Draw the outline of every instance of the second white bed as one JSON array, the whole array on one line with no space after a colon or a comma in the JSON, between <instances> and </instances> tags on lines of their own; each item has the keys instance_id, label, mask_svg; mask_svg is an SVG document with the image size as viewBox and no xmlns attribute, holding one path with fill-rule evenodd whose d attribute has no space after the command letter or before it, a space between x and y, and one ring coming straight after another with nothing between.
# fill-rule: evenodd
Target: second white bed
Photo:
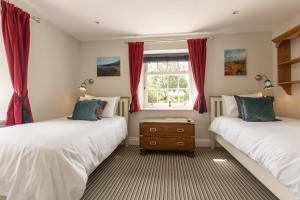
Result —
<instances>
[{"instance_id":1,"label":"second white bed","mask_svg":"<svg viewBox=\"0 0 300 200\"><path fill-rule=\"evenodd\" d=\"M6 196L8 200L79 200L85 189L88 176L104 159L108 157L125 138L127 134L127 124L125 118L118 116L111 118L104 118L98 121L75 121L64 118L0 129L0 196Z\"/></svg>"},{"instance_id":2,"label":"second white bed","mask_svg":"<svg viewBox=\"0 0 300 200\"><path fill-rule=\"evenodd\" d=\"M288 188L292 192L295 194L297 200L300 200L300 121L287 118L281 118L283 121L265 122L246 122L238 118L234 118L222 116L214 119L210 127L210 130L220 135L227 141L254 160L261 166L268 170L280 182Z\"/></svg>"}]
</instances>

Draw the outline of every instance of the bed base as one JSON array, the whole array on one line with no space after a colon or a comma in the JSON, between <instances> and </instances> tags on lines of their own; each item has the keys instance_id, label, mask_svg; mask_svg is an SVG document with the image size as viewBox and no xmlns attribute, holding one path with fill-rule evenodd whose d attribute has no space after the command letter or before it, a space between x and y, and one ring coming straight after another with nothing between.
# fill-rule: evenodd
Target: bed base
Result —
<instances>
[{"instance_id":1,"label":"bed base","mask_svg":"<svg viewBox=\"0 0 300 200\"><path fill-rule=\"evenodd\" d=\"M211 131L211 148L215 148L216 143L222 146L251 173L264 185L275 195L282 200L295 200L294 194L287 189L286 186L282 185L270 172L259 165L252 159L238 149L228 142L221 136ZM220 96L214 96L210 98L211 108L211 120L217 117L222 115L222 100Z\"/></svg>"}]
</instances>

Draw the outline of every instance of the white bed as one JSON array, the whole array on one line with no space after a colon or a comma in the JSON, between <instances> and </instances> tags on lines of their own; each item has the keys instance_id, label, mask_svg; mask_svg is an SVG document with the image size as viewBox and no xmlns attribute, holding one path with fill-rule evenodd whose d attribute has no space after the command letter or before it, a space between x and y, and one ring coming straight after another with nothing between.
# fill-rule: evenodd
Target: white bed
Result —
<instances>
[{"instance_id":1,"label":"white bed","mask_svg":"<svg viewBox=\"0 0 300 200\"><path fill-rule=\"evenodd\" d=\"M221 109L215 106L216 98L215 101L211 101L212 105L212 122L210 127L210 131L216 134L214 138L234 156L278 197L284 200L295 199L300 200L300 120L285 118L281 118L283 121L267 122L246 122L238 118L236 118L221 116ZM218 99L216 103L220 103L220 99Z\"/></svg>"},{"instance_id":2,"label":"white bed","mask_svg":"<svg viewBox=\"0 0 300 200\"><path fill-rule=\"evenodd\" d=\"M83 194L85 189L88 177L104 159L108 157L127 136L127 121L125 117L119 116L115 116L112 118L106 118L96 121L85 121L69 120L65 118L50 120L36 123L4 128L0 128L0 195L5 196L7 200L79 200Z\"/></svg>"}]
</instances>

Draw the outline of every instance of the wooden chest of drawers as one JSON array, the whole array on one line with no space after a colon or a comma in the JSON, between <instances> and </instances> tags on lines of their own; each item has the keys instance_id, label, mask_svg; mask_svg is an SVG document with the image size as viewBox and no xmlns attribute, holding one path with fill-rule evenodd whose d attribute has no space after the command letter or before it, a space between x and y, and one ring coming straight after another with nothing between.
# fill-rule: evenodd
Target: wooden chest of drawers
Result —
<instances>
[{"instance_id":1,"label":"wooden chest of drawers","mask_svg":"<svg viewBox=\"0 0 300 200\"><path fill-rule=\"evenodd\" d=\"M146 150L166 150L183 151L187 151L189 156L194 157L195 147L195 129L193 120L185 119L179 119L173 118L175 119L147 119L143 120L140 124L140 154L144 155Z\"/></svg>"}]
</instances>

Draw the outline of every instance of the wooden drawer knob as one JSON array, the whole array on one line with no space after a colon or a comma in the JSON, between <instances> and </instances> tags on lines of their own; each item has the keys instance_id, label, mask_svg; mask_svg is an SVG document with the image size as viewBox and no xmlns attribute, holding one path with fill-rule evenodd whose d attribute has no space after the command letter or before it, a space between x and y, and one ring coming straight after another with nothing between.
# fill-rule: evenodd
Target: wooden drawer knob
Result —
<instances>
[{"instance_id":1,"label":"wooden drawer knob","mask_svg":"<svg viewBox=\"0 0 300 200\"><path fill-rule=\"evenodd\" d=\"M176 142L177 146L184 146L184 142L177 142L177 144Z\"/></svg>"},{"instance_id":2,"label":"wooden drawer knob","mask_svg":"<svg viewBox=\"0 0 300 200\"><path fill-rule=\"evenodd\" d=\"M153 133L156 132L157 132L157 128L150 128L149 131Z\"/></svg>"},{"instance_id":3,"label":"wooden drawer knob","mask_svg":"<svg viewBox=\"0 0 300 200\"><path fill-rule=\"evenodd\" d=\"M184 129L182 128L178 128L176 129L177 133L181 133L184 132Z\"/></svg>"},{"instance_id":4,"label":"wooden drawer knob","mask_svg":"<svg viewBox=\"0 0 300 200\"><path fill-rule=\"evenodd\" d=\"M151 140L150 139L149 144L154 146L158 144L157 143L155 140Z\"/></svg>"}]
</instances>

